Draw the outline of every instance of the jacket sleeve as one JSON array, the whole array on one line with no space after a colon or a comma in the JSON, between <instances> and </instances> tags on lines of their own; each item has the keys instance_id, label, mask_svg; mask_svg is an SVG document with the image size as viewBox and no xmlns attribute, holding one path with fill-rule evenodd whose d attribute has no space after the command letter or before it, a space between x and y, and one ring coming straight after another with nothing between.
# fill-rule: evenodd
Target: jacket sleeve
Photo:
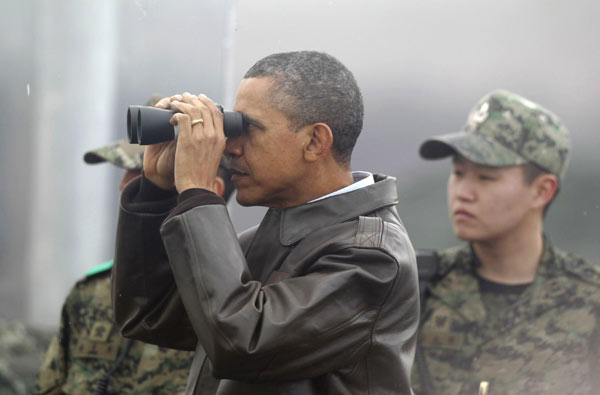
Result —
<instances>
[{"instance_id":1,"label":"jacket sleeve","mask_svg":"<svg viewBox=\"0 0 600 395\"><path fill-rule=\"evenodd\" d=\"M216 377L240 380L294 380L313 377L348 366L362 359L372 346L376 331L386 331L376 327L383 305L387 304L393 289L399 289L400 265L391 255L382 250L350 247L320 256L305 275L290 278L268 285L252 280L225 208L221 206L201 206L166 221L161 231L177 286L196 335L211 361ZM390 326L404 326L405 330L390 339L394 352L403 353L404 348L412 350L419 309L406 314L408 318L401 324L389 322ZM407 294L415 295L415 287L408 287ZM418 305L418 297L411 302L413 307Z\"/></svg>"},{"instance_id":2,"label":"jacket sleeve","mask_svg":"<svg viewBox=\"0 0 600 395\"><path fill-rule=\"evenodd\" d=\"M175 199L166 199L153 203L136 204L134 197L140 187L141 180L134 180L123 191L117 231L114 264L112 270L112 298L116 322L124 336L165 347L187 350L195 350L197 340L182 304L174 281L159 231L160 225L175 204Z\"/></svg>"}]
</instances>

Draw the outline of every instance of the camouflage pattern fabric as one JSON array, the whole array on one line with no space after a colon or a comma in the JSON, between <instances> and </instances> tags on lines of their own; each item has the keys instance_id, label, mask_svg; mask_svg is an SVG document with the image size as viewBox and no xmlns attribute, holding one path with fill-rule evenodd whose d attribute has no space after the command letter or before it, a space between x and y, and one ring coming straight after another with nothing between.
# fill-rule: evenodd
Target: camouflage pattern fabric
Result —
<instances>
[{"instance_id":1,"label":"camouflage pattern fabric","mask_svg":"<svg viewBox=\"0 0 600 395\"><path fill-rule=\"evenodd\" d=\"M449 249L440 254L440 280L430 287L430 295L423 310L419 342L430 372L436 395L477 394L481 381L490 382L488 395L547 394L597 394L600 388L600 270L595 266L552 247L549 242L545 241L544 251L534 282L526 288L515 303L491 314L487 314L479 289L479 283L474 271L473 254L468 246ZM419 372L414 368L412 381L416 395L422 393Z\"/></svg>"},{"instance_id":2,"label":"camouflage pattern fabric","mask_svg":"<svg viewBox=\"0 0 600 395\"><path fill-rule=\"evenodd\" d=\"M108 162L114 165L127 170L141 170L143 167L143 159L144 147L136 144L130 144L124 140L119 140L117 142L88 151L84 155L84 161L89 164L94 164Z\"/></svg>"},{"instance_id":3,"label":"camouflage pattern fabric","mask_svg":"<svg viewBox=\"0 0 600 395\"><path fill-rule=\"evenodd\" d=\"M78 282L68 296L63 307L59 334L53 339L47 351L39 376L36 390L36 394L94 394L101 379L114 363L127 340L122 337L113 320L113 311L111 303L110 271L104 271ZM110 377L108 394L184 394L189 370L194 353L163 348L137 341L134 341L130 350L117 369Z\"/></svg>"},{"instance_id":4,"label":"camouflage pattern fabric","mask_svg":"<svg viewBox=\"0 0 600 395\"><path fill-rule=\"evenodd\" d=\"M562 179L567 168L570 143L568 130L556 115L539 105L514 93L503 90L496 90L483 97L469 115L467 123L461 132L442 135L425 141L420 148L420 155L426 159L437 159L449 156L457 152L476 164L499 167L532 163Z\"/></svg>"},{"instance_id":5,"label":"camouflage pattern fabric","mask_svg":"<svg viewBox=\"0 0 600 395\"><path fill-rule=\"evenodd\" d=\"M6 321L0 320L0 395L30 394L33 389L35 379L47 341L42 334L27 327L23 323L16 321Z\"/></svg>"}]
</instances>

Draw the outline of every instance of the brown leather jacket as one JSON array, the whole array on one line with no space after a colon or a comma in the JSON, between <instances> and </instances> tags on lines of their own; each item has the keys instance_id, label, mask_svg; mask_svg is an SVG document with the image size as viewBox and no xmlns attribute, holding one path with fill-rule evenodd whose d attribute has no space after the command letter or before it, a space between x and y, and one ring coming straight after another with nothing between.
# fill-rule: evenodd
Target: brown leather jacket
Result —
<instances>
[{"instance_id":1,"label":"brown leather jacket","mask_svg":"<svg viewBox=\"0 0 600 395\"><path fill-rule=\"evenodd\" d=\"M395 208L397 197L394 177L376 176L374 185L333 197L287 209L270 209L259 226L242 233L238 241L225 206L217 204L197 206L181 214L172 216L159 228L168 212L133 212L128 197L135 194L136 182L129 185L123 196L118 228L116 257L113 272L113 300L117 321L124 335L164 346L197 350L189 377L187 394L204 393L200 388L214 377L220 378L218 394L411 394L410 379L419 315L415 254Z\"/></svg>"}]
</instances>

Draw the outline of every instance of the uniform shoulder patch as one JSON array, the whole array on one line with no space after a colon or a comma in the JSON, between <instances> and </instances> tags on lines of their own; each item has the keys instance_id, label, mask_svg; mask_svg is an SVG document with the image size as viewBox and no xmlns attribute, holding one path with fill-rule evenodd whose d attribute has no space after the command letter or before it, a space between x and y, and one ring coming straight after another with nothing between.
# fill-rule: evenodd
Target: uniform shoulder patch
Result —
<instances>
[{"instance_id":1,"label":"uniform shoulder patch","mask_svg":"<svg viewBox=\"0 0 600 395\"><path fill-rule=\"evenodd\" d=\"M105 262L90 269L86 272L86 277L88 278L96 275L100 273L103 273L108 271L112 269L113 264L113 260L108 260L110 261Z\"/></svg>"},{"instance_id":2,"label":"uniform shoulder patch","mask_svg":"<svg viewBox=\"0 0 600 395\"><path fill-rule=\"evenodd\" d=\"M357 232L355 238L355 245L363 247L374 248L378 248L381 244L384 224L382 219L378 217L372 217L360 216L359 219Z\"/></svg>"}]
</instances>

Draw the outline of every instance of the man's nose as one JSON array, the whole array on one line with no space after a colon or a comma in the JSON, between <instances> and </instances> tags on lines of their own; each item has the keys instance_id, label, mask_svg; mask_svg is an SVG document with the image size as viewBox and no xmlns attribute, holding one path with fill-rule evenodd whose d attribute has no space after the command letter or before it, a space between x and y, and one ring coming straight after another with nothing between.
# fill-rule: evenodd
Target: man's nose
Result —
<instances>
[{"instance_id":1,"label":"man's nose","mask_svg":"<svg viewBox=\"0 0 600 395\"><path fill-rule=\"evenodd\" d=\"M464 177L464 178L458 181L455 186L455 194L458 199L466 201L470 201L475 200L476 196L476 192L475 187L472 181L468 177Z\"/></svg>"},{"instance_id":2,"label":"man's nose","mask_svg":"<svg viewBox=\"0 0 600 395\"><path fill-rule=\"evenodd\" d=\"M238 157L242 155L243 151L243 147L241 143L241 137L237 136L239 137L231 137L227 138L225 150L225 154L231 157Z\"/></svg>"}]
</instances>

